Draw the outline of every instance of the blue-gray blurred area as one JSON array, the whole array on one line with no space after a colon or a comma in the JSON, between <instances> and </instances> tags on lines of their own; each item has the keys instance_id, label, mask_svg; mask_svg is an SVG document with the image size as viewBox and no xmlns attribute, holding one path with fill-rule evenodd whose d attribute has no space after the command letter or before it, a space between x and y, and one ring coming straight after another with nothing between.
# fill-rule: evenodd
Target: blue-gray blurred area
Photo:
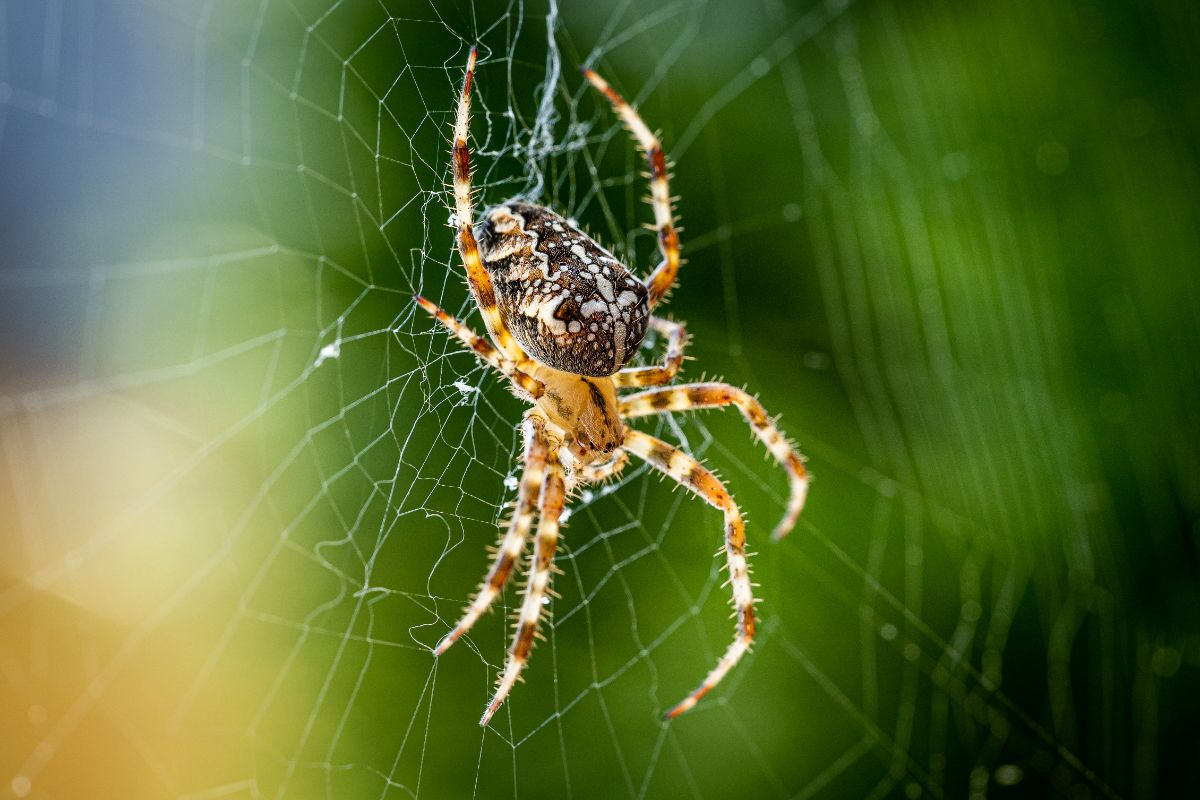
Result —
<instances>
[{"instance_id":1,"label":"blue-gray blurred area","mask_svg":"<svg viewBox=\"0 0 1200 800\"><path fill-rule=\"evenodd\" d=\"M476 0L0 0L0 719L0 790L17 797L1068 797L1188 797L1200 793L1200 153L1200 13L1188 2L778 0L566 3ZM518 475L520 400L412 306L419 292L481 329L452 239L448 136L470 46L480 47L471 128L477 204L518 196L560 209L643 273L657 257L641 156L577 69L593 66L633 101L668 150L686 261L667 310L693 334L682 381L717 375L753 391L807 456L815 479L800 527L778 545L766 540L786 498L785 481L734 413L681 414L637 423L715 467L747 512L762 622L753 653L695 710L667 724L660 717L711 667L731 636L717 512L634 464L618 481L574 496L546 623L525 677L487 730L476 725L504 656L520 588L439 660L431 653L483 576Z\"/></svg>"},{"instance_id":2,"label":"blue-gray blurred area","mask_svg":"<svg viewBox=\"0 0 1200 800\"><path fill-rule=\"evenodd\" d=\"M185 18L146 11L132 3L50 1L46 3L5 3L0 11L0 34L4 55L0 68L0 265L8 291L0 324L6 346L0 354L0 379L8 386L52 385L81 377L102 377L87 322L89 304L107 269L138 254L147 255L156 230L170 228L181 220L206 219L219 205L199 178L204 168L193 153L202 119L203 98L198 99L192 51L178 47L190 24ZM179 254L172 244L161 248L162 255Z\"/></svg>"}]
</instances>

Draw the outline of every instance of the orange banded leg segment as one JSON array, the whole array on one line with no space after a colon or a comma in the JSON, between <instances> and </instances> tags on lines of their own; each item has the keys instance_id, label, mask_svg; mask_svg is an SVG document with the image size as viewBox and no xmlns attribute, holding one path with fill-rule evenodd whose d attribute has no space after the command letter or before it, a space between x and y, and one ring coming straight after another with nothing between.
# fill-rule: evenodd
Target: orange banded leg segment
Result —
<instances>
[{"instance_id":1,"label":"orange banded leg segment","mask_svg":"<svg viewBox=\"0 0 1200 800\"><path fill-rule=\"evenodd\" d=\"M545 390L544 384L518 368L486 340L479 336L464 324L424 297L415 296L416 303L446 328L468 349L475 353L480 359L506 376L518 390L519 395L532 402L543 395Z\"/></svg>"},{"instance_id":2,"label":"orange banded leg segment","mask_svg":"<svg viewBox=\"0 0 1200 800\"><path fill-rule=\"evenodd\" d=\"M601 482L616 476L624 469L628 462L628 454L622 450L618 450L615 456L611 461L600 464L590 464L579 468L576 472L576 482L588 484Z\"/></svg>"},{"instance_id":3,"label":"orange banded leg segment","mask_svg":"<svg viewBox=\"0 0 1200 800\"><path fill-rule=\"evenodd\" d=\"M526 355L504 325L497 304L493 285L482 261L473 231L473 207L471 199L470 164L470 153L468 145L470 97L476 61L476 48L472 47L468 60L455 122L453 152L455 201L458 232L457 243L466 271L471 292L484 320L487 331L498 348L511 362L524 363Z\"/></svg>"},{"instance_id":4,"label":"orange banded leg segment","mask_svg":"<svg viewBox=\"0 0 1200 800\"><path fill-rule=\"evenodd\" d=\"M455 627L436 646L433 654L440 656L474 625L503 589L511 574L513 567L520 556L530 529L537 502L543 483L549 452L544 432L544 419L531 413L521 425L525 444L522 475L514 514L500 542L492 565L477 593Z\"/></svg>"},{"instance_id":5,"label":"orange banded leg segment","mask_svg":"<svg viewBox=\"0 0 1200 800\"><path fill-rule=\"evenodd\" d=\"M649 166L651 186L651 203L654 210L659 246L663 258L646 282L649 292L649 304L652 310L671 289L677 276L680 260L679 240L675 228L669 186L666 160L659 140L637 113L605 80L589 69L584 69L583 73L596 89L606 96L645 154Z\"/></svg>"},{"instance_id":6,"label":"orange banded leg segment","mask_svg":"<svg viewBox=\"0 0 1200 800\"><path fill-rule=\"evenodd\" d=\"M687 341L686 327L684 323L651 316L649 327L667 339L666 352L663 364L658 366L632 367L620 370L613 378L615 385L620 388L652 386L666 383L673 379L680 369L684 359L684 351Z\"/></svg>"},{"instance_id":7,"label":"orange banded leg segment","mask_svg":"<svg viewBox=\"0 0 1200 800\"><path fill-rule=\"evenodd\" d=\"M691 709L707 693L723 679L749 649L756 627L753 598L745 549L745 527L740 511L726 488L713 474L693 458L674 447L642 432L629 429L623 447L641 458L724 513L724 546L736 620L735 637L715 666L697 688L665 715L669 720Z\"/></svg>"},{"instance_id":8,"label":"orange banded leg segment","mask_svg":"<svg viewBox=\"0 0 1200 800\"><path fill-rule=\"evenodd\" d=\"M790 494L785 515L773 532L772 538L778 540L785 536L795 525L806 500L809 482L809 476L802 458L771 421L759 401L739 388L721 383L697 383L645 391L621 399L620 412L624 419L665 412L737 406L757 437L788 472L790 483Z\"/></svg>"},{"instance_id":9,"label":"orange banded leg segment","mask_svg":"<svg viewBox=\"0 0 1200 800\"><path fill-rule=\"evenodd\" d=\"M540 518L535 543L535 550L531 557L530 572L516 626L516 630L504 670L500 676L496 690L480 721L480 726L486 726L504 701L519 678L533 645L543 610L543 602L549 588L554 556L559 536L560 518L564 509L565 495L564 473L559 458L556 444L551 444L541 498Z\"/></svg>"}]
</instances>

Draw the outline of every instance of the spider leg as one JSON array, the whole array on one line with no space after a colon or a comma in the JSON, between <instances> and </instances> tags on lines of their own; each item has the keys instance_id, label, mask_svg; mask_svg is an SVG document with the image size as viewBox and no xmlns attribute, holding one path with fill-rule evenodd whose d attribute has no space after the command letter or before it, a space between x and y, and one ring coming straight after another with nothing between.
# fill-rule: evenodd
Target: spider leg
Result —
<instances>
[{"instance_id":1,"label":"spider leg","mask_svg":"<svg viewBox=\"0 0 1200 800\"><path fill-rule=\"evenodd\" d=\"M525 444L522 474L515 511L506 531L500 541L493 564L475 596L455 627L443 637L434 650L434 654L440 656L471 627L488 608L503 588L511 574L513 566L520 556L530 529L539 493L542 487L548 456L548 444L544 434L544 422L540 416L529 414L521 425Z\"/></svg>"},{"instance_id":2,"label":"spider leg","mask_svg":"<svg viewBox=\"0 0 1200 800\"><path fill-rule=\"evenodd\" d=\"M600 464L591 464L578 468L576 472L576 482L587 484L601 482L617 475L624 469L628 462L628 455L622 450L618 450L615 456L611 461Z\"/></svg>"},{"instance_id":3,"label":"spider leg","mask_svg":"<svg viewBox=\"0 0 1200 800\"><path fill-rule=\"evenodd\" d=\"M672 446L640 431L628 429L623 447L644 460L724 513L725 523L725 551L737 622L735 637L716 665L699 686L665 715L668 720L688 711L728 673L749 648L756 629L754 602L745 550L745 526L738 507L722 483L695 459Z\"/></svg>"},{"instance_id":4,"label":"spider leg","mask_svg":"<svg viewBox=\"0 0 1200 800\"><path fill-rule=\"evenodd\" d=\"M565 485L563 469L559 459L556 442L551 442L545 479L542 489L540 508L540 518L536 538L535 551L531 556L529 576L513 639L504 670L499 679L497 688L480 721L481 726L486 726L506 698L519 677L529 655L543 610L543 602L549 586L554 555L559 537L559 522L565 503Z\"/></svg>"},{"instance_id":5,"label":"spider leg","mask_svg":"<svg viewBox=\"0 0 1200 800\"><path fill-rule=\"evenodd\" d=\"M682 366L687 339L686 328L684 323L651 316L648 326L668 338L664 363L660 366L632 367L621 369L613 378L615 385L620 388L652 386L670 382Z\"/></svg>"},{"instance_id":6,"label":"spider leg","mask_svg":"<svg viewBox=\"0 0 1200 800\"><path fill-rule=\"evenodd\" d=\"M483 264L473 230L473 206L471 198L470 155L468 144L470 97L476 61L476 48L472 47L465 72L454 130L453 158L454 166L454 186L458 232L457 243L466 271L471 292L484 320L486 328L493 342L508 359L517 363L523 363L527 357L505 326L498 308L493 285Z\"/></svg>"},{"instance_id":7,"label":"spider leg","mask_svg":"<svg viewBox=\"0 0 1200 800\"><path fill-rule=\"evenodd\" d=\"M678 236L675 227L669 187L666 161L659 139L648 127L638 114L605 80L589 69L584 69L583 73L596 89L605 95L637 141L639 146L645 154L649 165L651 186L651 202L654 210L659 246L663 259L648 278L649 303L651 310L664 298L674 284L680 263L680 250Z\"/></svg>"},{"instance_id":8,"label":"spider leg","mask_svg":"<svg viewBox=\"0 0 1200 800\"><path fill-rule=\"evenodd\" d=\"M512 382L524 399L533 402L544 394L545 387L542 382L522 371L484 339L476 334L464 324L424 297L415 296L416 302L454 335L465 347L473 352L486 363L500 372Z\"/></svg>"},{"instance_id":9,"label":"spider leg","mask_svg":"<svg viewBox=\"0 0 1200 800\"><path fill-rule=\"evenodd\" d=\"M784 517L774 530L772 538L778 541L793 528L805 503L809 482L809 476L801 456L772 423L759 401L741 389L722 383L697 383L649 390L622 398L620 402L620 413L624 419L671 411L737 406L757 437L788 472L791 486L787 509Z\"/></svg>"}]
</instances>

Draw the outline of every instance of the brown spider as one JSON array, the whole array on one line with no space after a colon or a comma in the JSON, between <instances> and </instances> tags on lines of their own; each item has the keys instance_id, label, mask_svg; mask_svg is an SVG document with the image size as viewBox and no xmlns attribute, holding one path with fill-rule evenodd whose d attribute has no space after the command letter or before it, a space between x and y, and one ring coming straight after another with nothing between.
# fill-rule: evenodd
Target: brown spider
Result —
<instances>
[{"instance_id":1,"label":"brown spider","mask_svg":"<svg viewBox=\"0 0 1200 800\"><path fill-rule=\"evenodd\" d=\"M737 621L735 639L701 684L665 715L668 720L690 709L723 678L749 648L756 628L743 519L729 492L713 474L688 454L647 434L625 426L626 419L670 411L736 406L771 453L790 473L791 492L786 514L772 535L777 540L793 528L807 495L808 477L801 457L777 430L758 401L739 388L715 382L667 386L618 397L617 388L656 386L670 382L682 365L686 337L685 324L650 315L674 283L680 262L664 155L659 142L633 108L589 68L582 73L609 100L647 157L661 261L644 284L602 247L561 216L543 207L513 200L488 210L477 227L473 221L468 143L469 100L477 53L471 48L456 117L453 159L459 248L473 296L489 333L490 343L426 299L415 300L464 345L510 380L515 393L532 404L521 423L525 453L515 512L503 536L488 575L457 625L438 643L434 654L441 655L476 622L503 588L523 550L536 510L540 515L528 581L505 668L480 723L485 726L516 683L531 650L548 589L565 497L575 486L614 477L626 464L631 452L725 513L724 546ZM623 367L639 347L648 326L666 338L666 358L661 366Z\"/></svg>"}]
</instances>

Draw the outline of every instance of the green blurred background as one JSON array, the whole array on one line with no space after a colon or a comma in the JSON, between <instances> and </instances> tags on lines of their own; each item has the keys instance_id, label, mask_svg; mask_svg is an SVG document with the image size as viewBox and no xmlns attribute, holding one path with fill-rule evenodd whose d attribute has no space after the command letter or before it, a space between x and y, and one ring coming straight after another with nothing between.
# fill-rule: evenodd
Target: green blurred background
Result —
<instances>
[{"instance_id":1,"label":"green blurred background","mask_svg":"<svg viewBox=\"0 0 1200 800\"><path fill-rule=\"evenodd\" d=\"M1192 3L1032 2L486 2L274 0L0 0L0 791L18 797L1070 797L1179 797L1200 792L1200 434L1200 236L1200 16ZM430 654L481 577L511 490L522 404L412 308L418 291L482 327L468 300L449 225L448 138L462 66L472 43L481 47L472 142L481 205L520 195L561 209L642 270L655 258L640 157L577 72L592 65L635 101L674 158L686 264L669 308L694 334L685 376L718 375L754 390L808 456L816 478L801 525L780 545L765 541L786 496L785 481L733 414L683 415L639 426L684 445L719 470L747 511L764 624L753 653L699 708L667 725L659 719L711 666L732 633L718 561L719 516L640 469L572 502L546 638L490 730L476 725L507 647L506 612L493 614L438 662Z\"/></svg>"}]
</instances>

